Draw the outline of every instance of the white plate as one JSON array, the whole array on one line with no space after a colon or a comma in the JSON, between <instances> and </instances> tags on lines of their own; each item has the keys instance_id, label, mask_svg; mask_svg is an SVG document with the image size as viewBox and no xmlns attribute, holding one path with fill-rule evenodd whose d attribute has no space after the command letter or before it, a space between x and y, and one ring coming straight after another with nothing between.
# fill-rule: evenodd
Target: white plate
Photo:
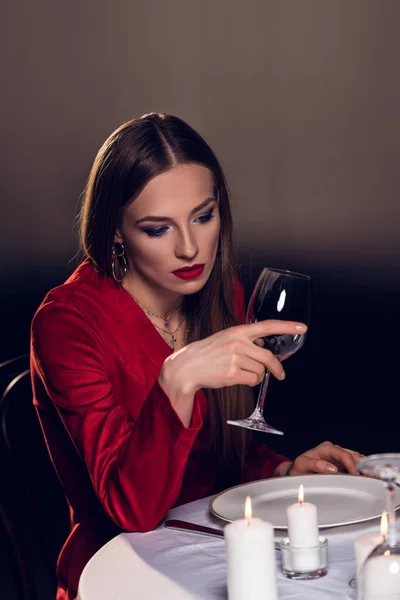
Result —
<instances>
[{"instance_id":1,"label":"white plate","mask_svg":"<svg viewBox=\"0 0 400 600\"><path fill-rule=\"evenodd\" d=\"M245 499L249 495L252 501L253 516L261 518L271 523L275 529L287 529L286 508L291 504L298 501L298 492L300 483L304 485L305 501L314 503L318 510L318 521L320 527L331 527L366 521L379 517L386 506L386 494L384 483L380 480L360 476L344 475L310 475L272 478L241 485L228 489L212 498L210 502L210 510L216 516L226 521L231 521L243 518ZM400 506L400 489L396 488L396 507Z\"/></svg>"}]
</instances>

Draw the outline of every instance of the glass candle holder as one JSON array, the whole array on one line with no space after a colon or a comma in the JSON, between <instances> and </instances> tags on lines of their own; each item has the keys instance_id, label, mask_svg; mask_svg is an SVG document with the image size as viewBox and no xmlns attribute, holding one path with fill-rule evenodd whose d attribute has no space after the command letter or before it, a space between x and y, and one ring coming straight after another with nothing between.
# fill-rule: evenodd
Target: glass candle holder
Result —
<instances>
[{"instance_id":1,"label":"glass candle holder","mask_svg":"<svg viewBox=\"0 0 400 600\"><path fill-rule=\"evenodd\" d=\"M327 538L319 536L319 545L314 547L301 548L291 547L289 538L285 538L280 542L281 551L282 569L284 576L290 579L303 580L316 579L322 577L327 574L327 550L328 542Z\"/></svg>"}]
</instances>

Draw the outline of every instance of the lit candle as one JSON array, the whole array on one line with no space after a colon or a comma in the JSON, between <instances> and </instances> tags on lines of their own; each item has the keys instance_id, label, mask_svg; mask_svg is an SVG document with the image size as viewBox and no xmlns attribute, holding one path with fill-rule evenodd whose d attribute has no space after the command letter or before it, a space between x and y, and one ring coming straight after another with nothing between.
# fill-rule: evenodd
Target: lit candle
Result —
<instances>
[{"instance_id":1,"label":"lit candle","mask_svg":"<svg viewBox=\"0 0 400 600\"><path fill-rule=\"evenodd\" d=\"M291 505L287 508L288 534L290 547L297 550L292 556L292 569L295 571L311 571L316 570L320 567L319 536L317 510L316 506L312 503L304 502L304 486L300 485L297 503Z\"/></svg>"},{"instance_id":2,"label":"lit candle","mask_svg":"<svg viewBox=\"0 0 400 600\"><path fill-rule=\"evenodd\" d=\"M252 510L250 497L246 497L245 518L233 522L225 527L224 531L227 555L227 579L229 600L277 600L276 569L274 538L273 528L271 524L257 518L252 518Z\"/></svg>"},{"instance_id":3,"label":"lit candle","mask_svg":"<svg viewBox=\"0 0 400 600\"><path fill-rule=\"evenodd\" d=\"M364 572L364 600L400 600L400 557L397 555L392 555L389 549L382 556L376 557L365 563Z\"/></svg>"},{"instance_id":4,"label":"lit candle","mask_svg":"<svg viewBox=\"0 0 400 600\"><path fill-rule=\"evenodd\" d=\"M382 544L385 539L386 539L388 526L387 519L387 512L383 511L381 519L380 536L377 532L373 533L365 534L355 539L354 544L356 563L356 576L357 586L359 583L359 577L361 568L365 560L370 553L377 545Z\"/></svg>"}]
</instances>

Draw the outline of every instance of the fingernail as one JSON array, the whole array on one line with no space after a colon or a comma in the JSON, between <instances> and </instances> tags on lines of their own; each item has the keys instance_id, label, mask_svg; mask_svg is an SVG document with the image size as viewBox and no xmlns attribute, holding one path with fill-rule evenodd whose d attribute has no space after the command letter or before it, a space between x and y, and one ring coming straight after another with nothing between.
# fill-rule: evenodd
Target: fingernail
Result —
<instances>
[{"instance_id":1,"label":"fingernail","mask_svg":"<svg viewBox=\"0 0 400 600\"><path fill-rule=\"evenodd\" d=\"M327 472L331 473L335 473L337 472L337 468L334 466L327 466L326 469Z\"/></svg>"},{"instance_id":2,"label":"fingernail","mask_svg":"<svg viewBox=\"0 0 400 600\"><path fill-rule=\"evenodd\" d=\"M283 371L280 375L280 380L284 380L286 376L286 373Z\"/></svg>"},{"instance_id":3,"label":"fingernail","mask_svg":"<svg viewBox=\"0 0 400 600\"><path fill-rule=\"evenodd\" d=\"M295 326L295 329L299 331L304 332L307 330L307 326L303 324L299 324Z\"/></svg>"}]
</instances>

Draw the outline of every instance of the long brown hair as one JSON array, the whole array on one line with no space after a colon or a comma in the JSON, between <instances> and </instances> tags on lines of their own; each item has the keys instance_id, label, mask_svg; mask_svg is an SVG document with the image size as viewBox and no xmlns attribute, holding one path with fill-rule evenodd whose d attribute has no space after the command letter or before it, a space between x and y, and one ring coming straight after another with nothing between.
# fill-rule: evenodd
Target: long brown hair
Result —
<instances>
[{"instance_id":1,"label":"long brown hair","mask_svg":"<svg viewBox=\"0 0 400 600\"><path fill-rule=\"evenodd\" d=\"M196 163L207 167L213 174L216 195L219 205L221 224L219 247L214 266L208 281L200 291L184 298L184 309L189 329L188 342L199 340L238 323L233 303L233 288L236 277L236 266L232 238L232 221L227 184L221 165L206 141L192 128L180 118L164 114L151 113L121 126L108 138L98 152L87 182L80 218L81 243L85 253L90 259L95 268L107 276L111 276L111 260L114 235L120 223L123 209L135 199L151 179L178 164ZM213 390L205 390L209 403L210 433L210 448L219 466L224 483L235 482L242 471L249 443L248 431L226 425L227 419L243 418L252 409L252 395L250 389L240 386Z\"/></svg>"}]
</instances>

